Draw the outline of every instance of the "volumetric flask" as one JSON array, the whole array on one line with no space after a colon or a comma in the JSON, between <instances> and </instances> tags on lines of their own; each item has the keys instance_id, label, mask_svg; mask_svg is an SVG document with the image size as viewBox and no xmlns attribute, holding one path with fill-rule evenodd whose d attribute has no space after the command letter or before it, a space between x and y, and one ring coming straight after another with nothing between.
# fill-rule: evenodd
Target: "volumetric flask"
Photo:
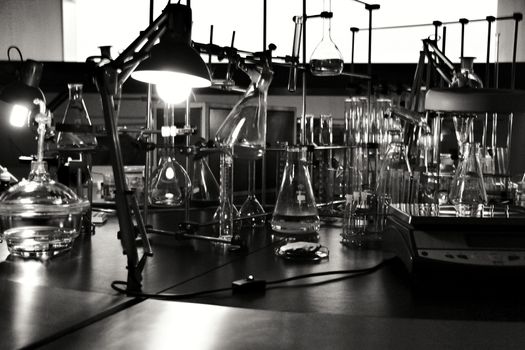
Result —
<instances>
[{"instance_id":1,"label":"volumetric flask","mask_svg":"<svg viewBox=\"0 0 525 350\"><path fill-rule=\"evenodd\" d=\"M69 92L69 100L62 122L64 124L71 128L89 127L92 125L82 95L83 84L68 84ZM80 130L80 133L72 132L59 132L57 138L57 148L64 150L75 150L92 149L97 146L97 142L96 137L86 132L88 130Z\"/></svg>"},{"instance_id":2,"label":"volumetric flask","mask_svg":"<svg viewBox=\"0 0 525 350\"><path fill-rule=\"evenodd\" d=\"M272 229L278 233L294 235L301 234L314 234L320 229L320 220L316 205L306 159L306 147L289 147L287 150L287 161L280 189L271 222Z\"/></svg>"},{"instance_id":3,"label":"volumetric flask","mask_svg":"<svg viewBox=\"0 0 525 350\"><path fill-rule=\"evenodd\" d=\"M323 18L323 33L322 40L318 43L313 52L310 59L310 69L313 75L320 76L332 76L339 75L343 71L344 63L342 56L336 45L332 40L331 35L331 18ZM323 2L324 12L331 12L331 0L324 0Z\"/></svg>"}]
</instances>

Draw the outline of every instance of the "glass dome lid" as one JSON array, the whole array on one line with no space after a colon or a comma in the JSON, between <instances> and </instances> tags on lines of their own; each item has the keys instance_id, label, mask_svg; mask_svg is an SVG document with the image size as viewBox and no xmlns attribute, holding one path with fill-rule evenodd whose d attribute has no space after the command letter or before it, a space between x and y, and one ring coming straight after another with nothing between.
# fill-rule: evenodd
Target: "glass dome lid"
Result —
<instances>
[{"instance_id":1,"label":"glass dome lid","mask_svg":"<svg viewBox=\"0 0 525 350\"><path fill-rule=\"evenodd\" d=\"M9 189L0 196L0 215L5 216L17 215L29 217L34 216L69 214L79 214L89 208L89 201L81 199L69 188L49 178L47 171L43 173L35 172L35 167L30 174L29 180L24 180Z\"/></svg>"}]
</instances>

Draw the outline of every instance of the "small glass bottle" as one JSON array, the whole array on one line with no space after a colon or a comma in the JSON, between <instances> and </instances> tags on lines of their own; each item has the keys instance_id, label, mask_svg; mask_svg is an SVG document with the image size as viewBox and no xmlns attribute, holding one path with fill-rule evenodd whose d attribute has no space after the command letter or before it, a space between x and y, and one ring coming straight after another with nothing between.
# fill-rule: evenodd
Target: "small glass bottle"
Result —
<instances>
[{"instance_id":1,"label":"small glass bottle","mask_svg":"<svg viewBox=\"0 0 525 350\"><path fill-rule=\"evenodd\" d=\"M465 87L474 88L483 88L483 84L481 80L478 76L474 71L474 61L475 57L461 57L461 68L459 73L455 73L450 87L465 88Z\"/></svg>"},{"instance_id":2,"label":"small glass bottle","mask_svg":"<svg viewBox=\"0 0 525 350\"><path fill-rule=\"evenodd\" d=\"M323 35L321 41L318 43L313 52L310 59L310 70L313 75L320 76L332 76L339 75L343 71L344 65L343 57L336 45L332 40L331 35L331 18L323 18ZM331 0L323 0L323 11L331 13Z\"/></svg>"},{"instance_id":3,"label":"small glass bottle","mask_svg":"<svg viewBox=\"0 0 525 350\"><path fill-rule=\"evenodd\" d=\"M474 143L465 143L462 150L463 158L458 165L454 178L452 182L449 197L456 210L456 215L464 217L475 217L482 216L483 207L487 202L487 198L483 176L479 158L479 146Z\"/></svg>"},{"instance_id":4,"label":"small glass bottle","mask_svg":"<svg viewBox=\"0 0 525 350\"><path fill-rule=\"evenodd\" d=\"M271 226L273 230L279 233L288 235L314 234L320 230L320 220L314 196L306 159L306 147L288 147L287 152L287 161L276 204L274 210L271 222Z\"/></svg>"},{"instance_id":5,"label":"small glass bottle","mask_svg":"<svg viewBox=\"0 0 525 350\"><path fill-rule=\"evenodd\" d=\"M68 84L69 92L69 100L62 122L69 127L76 127L91 126L92 124L82 96L83 86L82 84ZM97 140L95 136L84 131L80 130L82 132L59 132L57 138L57 148L63 150L72 150L76 151L94 149L97 145Z\"/></svg>"}]
</instances>

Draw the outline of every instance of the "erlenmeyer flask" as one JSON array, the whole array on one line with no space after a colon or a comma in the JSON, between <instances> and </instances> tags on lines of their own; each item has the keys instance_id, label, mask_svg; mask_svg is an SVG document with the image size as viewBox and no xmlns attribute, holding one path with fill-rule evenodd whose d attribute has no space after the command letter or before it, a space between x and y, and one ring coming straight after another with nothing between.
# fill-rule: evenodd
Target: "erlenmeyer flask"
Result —
<instances>
[{"instance_id":1,"label":"erlenmeyer flask","mask_svg":"<svg viewBox=\"0 0 525 350\"><path fill-rule=\"evenodd\" d=\"M471 143L465 143L462 150L463 158L458 165L454 178L452 182L449 197L456 210L457 216L481 216L483 209L483 205L487 203L487 197L481 167L479 157L479 148L477 144Z\"/></svg>"},{"instance_id":2,"label":"erlenmeyer flask","mask_svg":"<svg viewBox=\"0 0 525 350\"><path fill-rule=\"evenodd\" d=\"M184 204L190 192L191 184L188 174L185 170L176 160L171 149L167 148L161 157L158 165L152 174L152 180L150 186L150 203L154 205L169 206L180 206Z\"/></svg>"},{"instance_id":3,"label":"erlenmeyer flask","mask_svg":"<svg viewBox=\"0 0 525 350\"><path fill-rule=\"evenodd\" d=\"M473 67L475 57L461 57L461 68L459 73L455 73L450 87L457 87L461 88L465 87L474 88L483 88L483 84L481 80L474 71Z\"/></svg>"},{"instance_id":4,"label":"erlenmeyer flask","mask_svg":"<svg viewBox=\"0 0 525 350\"><path fill-rule=\"evenodd\" d=\"M192 192L191 197L192 203L199 206L219 205L219 185L212 172L205 158L201 156L195 156L193 166Z\"/></svg>"},{"instance_id":5,"label":"erlenmeyer flask","mask_svg":"<svg viewBox=\"0 0 525 350\"><path fill-rule=\"evenodd\" d=\"M230 155L236 158L255 159L261 158L265 153L266 133L267 105L267 94L273 75L273 71L265 64L260 71L249 68L248 73L251 79L251 83L247 91L241 100L237 103L219 128L216 134L216 140L221 146L225 150L232 153Z\"/></svg>"},{"instance_id":6,"label":"erlenmeyer flask","mask_svg":"<svg viewBox=\"0 0 525 350\"><path fill-rule=\"evenodd\" d=\"M343 71L344 63L342 55L336 45L332 40L331 35L331 18L323 18L323 35L321 41L318 43L313 52L310 59L310 69L312 74L318 76L330 76L339 75ZM323 11L331 12L331 0L323 0Z\"/></svg>"},{"instance_id":7,"label":"erlenmeyer flask","mask_svg":"<svg viewBox=\"0 0 525 350\"><path fill-rule=\"evenodd\" d=\"M264 226L266 220L265 213L264 209L258 200L255 194L255 160L249 160L248 187L248 196L242 205L239 212L239 216L242 218L246 218L242 223L248 226L257 227Z\"/></svg>"},{"instance_id":8,"label":"erlenmeyer flask","mask_svg":"<svg viewBox=\"0 0 525 350\"><path fill-rule=\"evenodd\" d=\"M317 209L314 196L306 159L306 147L288 147L287 152L287 160L280 189L271 222L272 229L278 233L295 235L298 234L312 234L317 232L320 227L320 220Z\"/></svg>"},{"instance_id":9,"label":"erlenmeyer flask","mask_svg":"<svg viewBox=\"0 0 525 350\"><path fill-rule=\"evenodd\" d=\"M76 127L88 126L92 126L82 95L83 84L68 84L69 92L69 100L62 122L64 124ZM97 142L96 137L87 133L63 132L59 132L57 138L57 148L64 150L73 150L92 149L97 146Z\"/></svg>"},{"instance_id":10,"label":"erlenmeyer flask","mask_svg":"<svg viewBox=\"0 0 525 350\"><path fill-rule=\"evenodd\" d=\"M391 132L392 141L388 149L382 162L377 181L377 192L382 207L392 203L396 204L401 203L409 203L413 202L413 198L416 194L412 193L411 182L412 171L408 159L405 144L401 141L399 131L393 129Z\"/></svg>"}]
</instances>

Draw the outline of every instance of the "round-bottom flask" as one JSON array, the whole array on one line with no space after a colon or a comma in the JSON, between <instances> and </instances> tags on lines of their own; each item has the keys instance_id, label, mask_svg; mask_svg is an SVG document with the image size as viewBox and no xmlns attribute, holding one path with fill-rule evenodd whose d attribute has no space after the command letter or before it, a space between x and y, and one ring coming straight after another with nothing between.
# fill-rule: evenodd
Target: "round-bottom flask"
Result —
<instances>
[{"instance_id":1,"label":"round-bottom flask","mask_svg":"<svg viewBox=\"0 0 525 350\"><path fill-rule=\"evenodd\" d=\"M273 230L280 234L289 235L307 235L316 234L320 228L320 220L316 205L306 159L306 147L288 147L287 152L287 160L280 189L271 222L271 226Z\"/></svg>"}]
</instances>

